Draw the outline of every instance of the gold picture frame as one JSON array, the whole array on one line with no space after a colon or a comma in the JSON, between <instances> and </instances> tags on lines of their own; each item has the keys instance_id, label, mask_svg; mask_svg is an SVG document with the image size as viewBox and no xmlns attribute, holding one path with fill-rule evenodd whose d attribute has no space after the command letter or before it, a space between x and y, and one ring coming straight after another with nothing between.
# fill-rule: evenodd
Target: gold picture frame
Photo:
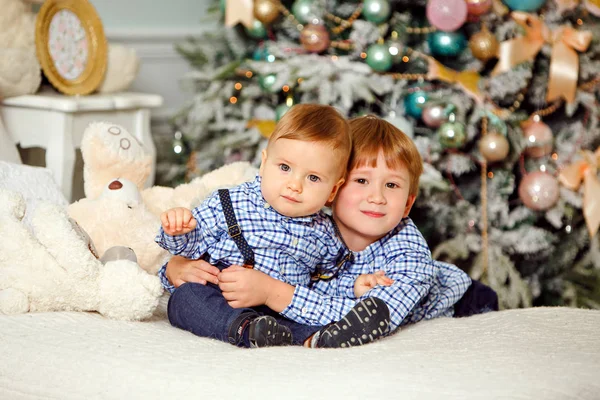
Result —
<instances>
[{"instance_id":1,"label":"gold picture frame","mask_svg":"<svg viewBox=\"0 0 600 400\"><path fill-rule=\"evenodd\" d=\"M44 73L52 85L62 93L70 95L83 95L91 93L97 89L103 82L107 66L107 44L101 21L94 8L88 0L46 0L40 9L36 21L36 53Z\"/></svg>"}]
</instances>

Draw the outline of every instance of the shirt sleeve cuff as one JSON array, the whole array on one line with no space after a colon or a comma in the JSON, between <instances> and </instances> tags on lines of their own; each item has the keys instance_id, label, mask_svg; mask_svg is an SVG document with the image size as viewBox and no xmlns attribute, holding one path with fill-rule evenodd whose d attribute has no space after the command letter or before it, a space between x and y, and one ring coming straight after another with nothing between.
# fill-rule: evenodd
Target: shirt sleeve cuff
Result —
<instances>
[{"instance_id":1,"label":"shirt sleeve cuff","mask_svg":"<svg viewBox=\"0 0 600 400\"><path fill-rule=\"evenodd\" d=\"M292 300L288 306L279 314L287 318L295 321L302 320L307 320L308 310L306 306L306 300L310 294L310 290L305 287L296 285L292 299Z\"/></svg>"},{"instance_id":2,"label":"shirt sleeve cuff","mask_svg":"<svg viewBox=\"0 0 600 400\"><path fill-rule=\"evenodd\" d=\"M167 263L160 268L158 272L158 276L164 289L172 293L175 291L175 288L170 282L166 276L166 269Z\"/></svg>"}]
</instances>

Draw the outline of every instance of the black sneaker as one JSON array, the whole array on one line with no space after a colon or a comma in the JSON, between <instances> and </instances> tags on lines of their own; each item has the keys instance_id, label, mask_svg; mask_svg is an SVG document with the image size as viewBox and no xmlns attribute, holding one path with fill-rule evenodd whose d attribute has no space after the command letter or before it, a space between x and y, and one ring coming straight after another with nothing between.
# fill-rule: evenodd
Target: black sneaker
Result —
<instances>
[{"instance_id":1,"label":"black sneaker","mask_svg":"<svg viewBox=\"0 0 600 400\"><path fill-rule=\"evenodd\" d=\"M325 348L341 348L357 346L372 342L386 335L389 331L389 310L386 304L380 298L367 298L358 302L348 314L339 321L327 326L316 334L313 341L315 345L310 347Z\"/></svg>"},{"instance_id":2,"label":"black sneaker","mask_svg":"<svg viewBox=\"0 0 600 400\"><path fill-rule=\"evenodd\" d=\"M248 337L251 348L255 348L271 346L284 346L292 344L292 334L288 326L280 325L274 317L270 316L260 316L251 321L248 327Z\"/></svg>"}]
</instances>

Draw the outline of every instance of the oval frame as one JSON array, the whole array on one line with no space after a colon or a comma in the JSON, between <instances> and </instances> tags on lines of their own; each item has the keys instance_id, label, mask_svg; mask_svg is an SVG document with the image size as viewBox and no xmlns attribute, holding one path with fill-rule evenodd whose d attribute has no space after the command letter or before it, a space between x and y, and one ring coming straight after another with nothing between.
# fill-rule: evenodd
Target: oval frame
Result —
<instances>
[{"instance_id":1,"label":"oval frame","mask_svg":"<svg viewBox=\"0 0 600 400\"><path fill-rule=\"evenodd\" d=\"M101 21L94 8L88 0L46 0L40 9L36 19L36 53L43 71L50 82L56 89L65 94L72 95L83 95L93 93L103 82L107 67L107 43ZM76 79L67 79L58 72L48 48L50 23L56 14L63 10L67 10L73 13L79 20L88 40L88 57L85 68Z\"/></svg>"}]
</instances>

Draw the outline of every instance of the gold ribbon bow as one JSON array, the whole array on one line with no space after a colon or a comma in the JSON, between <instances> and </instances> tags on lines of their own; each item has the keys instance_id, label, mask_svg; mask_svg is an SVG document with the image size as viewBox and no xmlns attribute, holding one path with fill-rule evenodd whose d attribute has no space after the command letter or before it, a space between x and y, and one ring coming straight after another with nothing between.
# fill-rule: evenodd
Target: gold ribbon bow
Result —
<instances>
[{"instance_id":1,"label":"gold ribbon bow","mask_svg":"<svg viewBox=\"0 0 600 400\"><path fill-rule=\"evenodd\" d=\"M429 65L427 76L427 80L434 80L435 79L452 84L456 84L480 105L483 104L483 96L479 88L479 83L481 76L475 71L464 71L460 72L446 67L433 58L431 57L427 57Z\"/></svg>"},{"instance_id":2,"label":"gold ribbon bow","mask_svg":"<svg viewBox=\"0 0 600 400\"><path fill-rule=\"evenodd\" d=\"M231 27L236 25L240 22L248 28L252 28L253 23L254 19L254 0L226 0L225 13L225 26Z\"/></svg>"},{"instance_id":3,"label":"gold ribbon bow","mask_svg":"<svg viewBox=\"0 0 600 400\"><path fill-rule=\"evenodd\" d=\"M547 103L563 97L569 103L573 102L576 94L579 68L579 57L576 51L586 51L592 39L592 33L587 31L579 31L567 26L562 26L552 32L536 15L520 12L514 12L510 15L526 32L525 36L506 41L501 44L499 50L499 60L491 75L495 75L508 71L517 64L533 60L546 42L552 44L552 52L550 68L550 76L546 98Z\"/></svg>"},{"instance_id":4,"label":"gold ribbon bow","mask_svg":"<svg viewBox=\"0 0 600 400\"><path fill-rule=\"evenodd\" d=\"M600 226L600 181L597 176L597 171L600 164L600 147L593 153L587 150L583 151L583 159L569 165L560 172L558 179L567 188L573 190L578 190L582 181L584 183L583 206L583 211L590 237L593 237L597 232Z\"/></svg>"}]
</instances>

